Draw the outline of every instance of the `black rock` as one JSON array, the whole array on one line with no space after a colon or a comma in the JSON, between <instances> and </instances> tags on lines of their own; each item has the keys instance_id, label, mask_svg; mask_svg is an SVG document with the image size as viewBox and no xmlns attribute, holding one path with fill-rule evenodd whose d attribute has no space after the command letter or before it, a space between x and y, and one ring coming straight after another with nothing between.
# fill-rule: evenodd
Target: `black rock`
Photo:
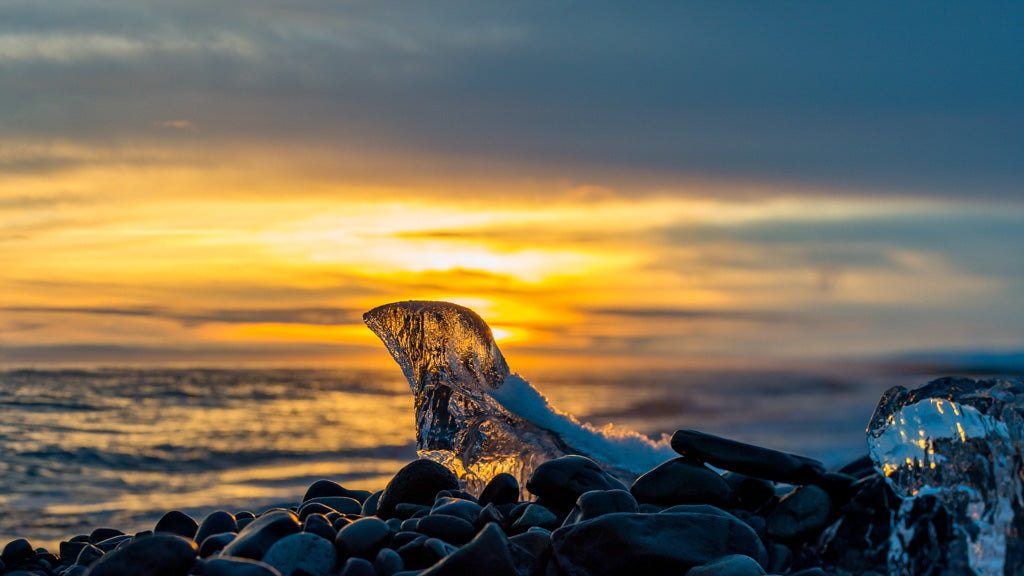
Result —
<instances>
[{"instance_id":1,"label":"black rock","mask_svg":"<svg viewBox=\"0 0 1024 576\"><path fill-rule=\"evenodd\" d=\"M375 516L377 513L377 508L380 496L383 494L383 491L377 491L370 495L364 502L362 507L361 514L366 517L371 516Z\"/></svg>"},{"instance_id":2,"label":"black rock","mask_svg":"<svg viewBox=\"0 0 1024 576\"><path fill-rule=\"evenodd\" d=\"M402 520L410 518L420 518L430 513L430 506L410 503L399 503L395 506L393 516L387 520L397 519Z\"/></svg>"},{"instance_id":3,"label":"black rock","mask_svg":"<svg viewBox=\"0 0 1024 576\"><path fill-rule=\"evenodd\" d=\"M296 533L285 537L277 541L262 558L263 562L275 568L283 574L291 575L304 572L310 576L327 576L335 570L337 561L335 548L332 542L315 534L307 533Z\"/></svg>"},{"instance_id":4,"label":"black rock","mask_svg":"<svg viewBox=\"0 0 1024 576\"><path fill-rule=\"evenodd\" d=\"M506 473L500 473L492 478L484 488L479 497L478 502L482 507L488 504L494 504L517 503L520 495L520 487L516 478L510 474Z\"/></svg>"},{"instance_id":5,"label":"black rock","mask_svg":"<svg viewBox=\"0 0 1024 576\"><path fill-rule=\"evenodd\" d=\"M551 530L557 527L560 523L559 517L545 507L539 504L530 504L525 508L512 525L510 529L511 533L516 534L524 532L533 527L538 527Z\"/></svg>"},{"instance_id":6,"label":"black rock","mask_svg":"<svg viewBox=\"0 0 1024 576\"><path fill-rule=\"evenodd\" d=\"M93 544L107 540L116 536L119 536L125 533L117 529L101 527L92 531L88 537L88 541Z\"/></svg>"},{"instance_id":7,"label":"black rock","mask_svg":"<svg viewBox=\"0 0 1024 576\"><path fill-rule=\"evenodd\" d=\"M493 522L504 528L506 525L506 519L499 509L492 504L488 504L481 511L478 517L474 523L477 526L484 526L488 523Z\"/></svg>"},{"instance_id":8,"label":"black rock","mask_svg":"<svg viewBox=\"0 0 1024 576\"><path fill-rule=\"evenodd\" d=\"M192 540L196 535L198 528L198 523L188 515L180 511L174 510L164 514L157 523L154 529L154 533L166 533L175 534Z\"/></svg>"},{"instance_id":9,"label":"black rock","mask_svg":"<svg viewBox=\"0 0 1024 576\"><path fill-rule=\"evenodd\" d=\"M873 475L877 474L874 464L869 455L866 454L845 465L838 470L839 473L849 475L859 479L863 479Z\"/></svg>"},{"instance_id":10,"label":"black rock","mask_svg":"<svg viewBox=\"0 0 1024 576\"><path fill-rule=\"evenodd\" d=\"M189 540L173 534L160 533L134 540L106 554L92 565L88 571L89 576L124 576L130 574L136 574L150 576L187 576L196 561L197 552L195 544Z\"/></svg>"},{"instance_id":11,"label":"black rock","mask_svg":"<svg viewBox=\"0 0 1024 576\"><path fill-rule=\"evenodd\" d=\"M760 564L767 562L767 554L760 540L751 528L738 519L722 511L713 514L693 513L672 513L646 514L614 513L560 528L552 534L552 559L548 567L550 574L602 576L618 574L682 574L691 568L730 554L744 554L757 559Z\"/></svg>"},{"instance_id":12,"label":"black rock","mask_svg":"<svg viewBox=\"0 0 1024 576\"><path fill-rule=\"evenodd\" d=\"M365 559L352 557L348 559L341 568L339 576L377 576L373 563Z\"/></svg>"},{"instance_id":13,"label":"black rock","mask_svg":"<svg viewBox=\"0 0 1024 576\"><path fill-rule=\"evenodd\" d=\"M754 511L770 503L775 498L775 487L773 482L764 479L752 477L736 472L727 472L721 476L730 487L732 498L732 505L739 508Z\"/></svg>"},{"instance_id":14,"label":"black rock","mask_svg":"<svg viewBox=\"0 0 1024 576\"><path fill-rule=\"evenodd\" d=\"M595 461L582 456L570 455L545 462L536 468L527 483L527 489L542 499L548 505L567 512L572 508L581 494L593 490L602 490L627 489L623 483L602 469Z\"/></svg>"},{"instance_id":15,"label":"black rock","mask_svg":"<svg viewBox=\"0 0 1024 576\"><path fill-rule=\"evenodd\" d=\"M69 564L73 562L73 560L88 543L79 541L61 541L59 545L59 554L65 564Z\"/></svg>"},{"instance_id":16,"label":"black rock","mask_svg":"<svg viewBox=\"0 0 1024 576\"><path fill-rule=\"evenodd\" d=\"M396 473L386 486L377 503L376 515L384 519L396 517L396 507L401 503L429 506L433 504L436 493L442 490L458 489L458 481L455 475L446 467L436 462L425 459L419 459L411 462Z\"/></svg>"},{"instance_id":17,"label":"black rock","mask_svg":"<svg viewBox=\"0 0 1024 576\"><path fill-rule=\"evenodd\" d=\"M223 555L240 557L261 560L266 551L277 541L282 538L300 531L300 525L297 517L293 512L282 510L272 510L261 515L246 526L238 534L222 551Z\"/></svg>"},{"instance_id":18,"label":"black rock","mask_svg":"<svg viewBox=\"0 0 1024 576\"><path fill-rule=\"evenodd\" d=\"M405 570L418 570L427 568L454 551L457 548L438 539L425 536L420 536L396 549L402 559Z\"/></svg>"},{"instance_id":19,"label":"black rock","mask_svg":"<svg viewBox=\"0 0 1024 576\"><path fill-rule=\"evenodd\" d=\"M123 543L132 540L132 536L123 534L114 536L95 543L94 545L104 552L109 552L115 549Z\"/></svg>"},{"instance_id":20,"label":"black rock","mask_svg":"<svg viewBox=\"0 0 1024 576\"><path fill-rule=\"evenodd\" d=\"M432 506L430 513L432 515L445 515L458 517L471 523L475 523L483 509L478 503L459 498L438 498Z\"/></svg>"},{"instance_id":21,"label":"black rock","mask_svg":"<svg viewBox=\"0 0 1024 576\"><path fill-rule=\"evenodd\" d=\"M297 513L300 521L304 521L309 515L316 514L325 515L335 510L328 506L317 502L305 502L299 509Z\"/></svg>"},{"instance_id":22,"label":"black rock","mask_svg":"<svg viewBox=\"0 0 1024 576\"><path fill-rule=\"evenodd\" d=\"M378 518L368 517L356 521L341 529L334 541L336 549L341 558L354 557L369 559L374 558L379 550L386 544L390 536L390 530L387 524Z\"/></svg>"},{"instance_id":23,"label":"black rock","mask_svg":"<svg viewBox=\"0 0 1024 576\"><path fill-rule=\"evenodd\" d=\"M685 576L761 576L767 574L760 564L754 559L748 556L737 554L725 556L703 565L690 569Z\"/></svg>"},{"instance_id":24,"label":"black rock","mask_svg":"<svg viewBox=\"0 0 1024 576\"><path fill-rule=\"evenodd\" d=\"M305 502L321 497L345 497L355 499L362 504L371 493L364 490L350 490L333 481L323 479L315 482L309 487L303 497L302 501Z\"/></svg>"},{"instance_id":25,"label":"black rock","mask_svg":"<svg viewBox=\"0 0 1024 576\"><path fill-rule=\"evenodd\" d=\"M383 548L377 554L373 563L373 568L378 576L391 576L404 570L404 563L400 555L395 551L388 548Z\"/></svg>"},{"instance_id":26,"label":"black rock","mask_svg":"<svg viewBox=\"0 0 1024 576\"><path fill-rule=\"evenodd\" d=\"M470 522L458 517L439 514L431 514L418 520L416 531L431 537L440 539L451 544L460 545L465 543L472 539L476 533L474 525Z\"/></svg>"},{"instance_id":27,"label":"black rock","mask_svg":"<svg viewBox=\"0 0 1024 576\"><path fill-rule=\"evenodd\" d=\"M517 576L508 548L507 540L499 528L493 524L488 524L472 541L435 564L420 574L420 576L462 576L472 574L492 576Z\"/></svg>"},{"instance_id":28,"label":"black rock","mask_svg":"<svg viewBox=\"0 0 1024 576\"><path fill-rule=\"evenodd\" d=\"M798 488L780 500L778 504L767 518L766 533L771 538L787 542L805 539L817 534L828 525L831 512L831 499L825 490L815 485L807 485Z\"/></svg>"},{"instance_id":29,"label":"black rock","mask_svg":"<svg viewBox=\"0 0 1024 576\"><path fill-rule=\"evenodd\" d=\"M238 528L235 518L229 513L225 511L215 511L205 517L193 537L194 541L201 544L208 536L215 534L229 532L234 533L238 533Z\"/></svg>"},{"instance_id":30,"label":"black rock","mask_svg":"<svg viewBox=\"0 0 1024 576\"><path fill-rule=\"evenodd\" d=\"M232 532L222 532L224 533L213 534L204 538L199 547L199 553L200 557L205 558L210 556L220 551L236 538L237 534Z\"/></svg>"},{"instance_id":31,"label":"black rock","mask_svg":"<svg viewBox=\"0 0 1024 576\"><path fill-rule=\"evenodd\" d=\"M671 446L677 453L712 465L719 468L773 481L802 485L817 482L826 471L822 462L801 456L781 452L691 430L679 430L674 433L671 440Z\"/></svg>"},{"instance_id":32,"label":"black rock","mask_svg":"<svg viewBox=\"0 0 1024 576\"><path fill-rule=\"evenodd\" d=\"M94 545L87 545L81 549L75 559L74 564L85 566L89 566L103 556L105 553Z\"/></svg>"},{"instance_id":33,"label":"black rock","mask_svg":"<svg viewBox=\"0 0 1024 576\"><path fill-rule=\"evenodd\" d=\"M302 532L316 534L334 543L338 531L334 529L327 517L321 514L311 514L304 520L301 528Z\"/></svg>"},{"instance_id":34,"label":"black rock","mask_svg":"<svg viewBox=\"0 0 1024 576\"><path fill-rule=\"evenodd\" d=\"M880 475L872 475L855 483L855 495L840 511L838 520L827 529L819 550L820 560L825 564L844 567L855 573L873 571L887 573L887 559L891 529L890 518L892 511L900 506L899 499Z\"/></svg>"},{"instance_id":35,"label":"black rock","mask_svg":"<svg viewBox=\"0 0 1024 576\"><path fill-rule=\"evenodd\" d=\"M201 576L281 576L281 572L270 566L262 562L249 559L239 558L214 558L204 562L202 568Z\"/></svg>"},{"instance_id":36,"label":"black rock","mask_svg":"<svg viewBox=\"0 0 1024 576\"><path fill-rule=\"evenodd\" d=\"M31 559L35 557L35 551L30 542L25 539L16 539L6 544L0 556L0 560L7 566L15 566Z\"/></svg>"},{"instance_id":37,"label":"black rock","mask_svg":"<svg viewBox=\"0 0 1024 576\"><path fill-rule=\"evenodd\" d=\"M396 550L419 538L426 538L426 536L417 532L411 531L400 531L392 535L388 544L388 546Z\"/></svg>"},{"instance_id":38,"label":"black rock","mask_svg":"<svg viewBox=\"0 0 1024 576\"><path fill-rule=\"evenodd\" d=\"M728 504L731 494L731 488L720 475L703 464L686 458L676 458L663 463L636 479L630 489L630 493L641 503L651 503L663 506L673 506L683 504L707 504L720 507Z\"/></svg>"},{"instance_id":39,"label":"black rock","mask_svg":"<svg viewBox=\"0 0 1024 576\"><path fill-rule=\"evenodd\" d=\"M304 502L300 510L311 504L320 504L325 506L342 514L350 514L361 515L363 503L353 498L342 496L325 496L311 499Z\"/></svg>"}]
</instances>

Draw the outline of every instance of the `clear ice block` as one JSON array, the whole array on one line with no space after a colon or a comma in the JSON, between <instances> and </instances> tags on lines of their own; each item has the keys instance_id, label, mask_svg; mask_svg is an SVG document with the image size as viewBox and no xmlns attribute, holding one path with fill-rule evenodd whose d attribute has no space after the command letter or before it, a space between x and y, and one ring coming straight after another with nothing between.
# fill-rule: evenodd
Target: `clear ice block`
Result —
<instances>
[{"instance_id":1,"label":"clear ice block","mask_svg":"<svg viewBox=\"0 0 1024 576\"><path fill-rule=\"evenodd\" d=\"M894 515L888 562L891 575L912 574L930 561L923 554L942 554L944 564L960 564L978 576L1017 575L1024 573L1024 502L1022 498L1024 421L1024 380L975 380L964 378L943 378L911 391L898 386L883 394L867 429L870 455L876 467L903 502ZM921 544L934 539L916 533L929 527L920 521L920 510L932 505L931 499L942 505L953 523L954 541L936 546Z\"/></svg>"},{"instance_id":2,"label":"clear ice block","mask_svg":"<svg viewBox=\"0 0 1024 576\"><path fill-rule=\"evenodd\" d=\"M657 443L635 432L593 428L550 406L545 397L523 379L511 373L486 323L472 310L449 302L409 301L383 305L364 314L364 322L381 339L403 371L415 396L417 450L421 456L435 460L454 470L467 490L478 492L490 478L504 471L516 477L523 488L532 471L545 461L573 453L591 457L617 476L629 479L674 456L666 438Z\"/></svg>"}]
</instances>

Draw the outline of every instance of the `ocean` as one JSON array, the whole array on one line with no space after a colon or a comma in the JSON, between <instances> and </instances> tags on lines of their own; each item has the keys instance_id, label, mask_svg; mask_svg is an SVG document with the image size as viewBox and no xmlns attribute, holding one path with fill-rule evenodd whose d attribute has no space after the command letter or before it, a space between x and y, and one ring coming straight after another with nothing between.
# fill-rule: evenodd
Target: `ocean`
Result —
<instances>
[{"instance_id":1,"label":"ocean","mask_svg":"<svg viewBox=\"0 0 1024 576\"><path fill-rule=\"evenodd\" d=\"M199 519L218 508L234 512L297 504L308 485L323 477L353 488L379 490L402 465L415 458L413 398L398 367L378 370L112 369L80 370L16 370L0 374L0 543L24 536L36 546L55 546L59 541L104 525L130 532L151 528L164 512L177 508ZM928 381L925 375L821 367L811 370L702 369L698 370L558 371L524 374L556 407L594 425L630 428L657 438L684 427L822 459L832 468L866 454L864 429L880 394L893 384L916 386Z\"/></svg>"}]
</instances>

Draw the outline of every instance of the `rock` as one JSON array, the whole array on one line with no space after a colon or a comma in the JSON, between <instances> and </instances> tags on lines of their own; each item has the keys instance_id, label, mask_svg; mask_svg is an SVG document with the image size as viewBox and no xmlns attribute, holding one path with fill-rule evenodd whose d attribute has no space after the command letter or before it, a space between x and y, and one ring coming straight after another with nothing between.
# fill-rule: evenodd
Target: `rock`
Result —
<instances>
[{"instance_id":1,"label":"rock","mask_svg":"<svg viewBox=\"0 0 1024 576\"><path fill-rule=\"evenodd\" d=\"M712 465L716 467L763 479L799 485L814 483L820 479L825 472L825 467L821 462L801 456L781 452L707 434L690 430L679 430L674 433L671 440L671 446L677 453Z\"/></svg>"},{"instance_id":2,"label":"rock","mask_svg":"<svg viewBox=\"0 0 1024 576\"><path fill-rule=\"evenodd\" d=\"M502 504L509 503L514 504L518 502L520 491L520 486L515 476L507 473L500 473L492 478L484 488L479 497L478 503L482 506L489 504Z\"/></svg>"},{"instance_id":3,"label":"rock","mask_svg":"<svg viewBox=\"0 0 1024 576\"><path fill-rule=\"evenodd\" d=\"M189 539L193 539L197 533L198 525L196 521L186 514L177 510L173 510L164 514L157 523L154 529L154 533L169 533L178 535Z\"/></svg>"},{"instance_id":4,"label":"rock","mask_svg":"<svg viewBox=\"0 0 1024 576\"><path fill-rule=\"evenodd\" d=\"M365 559L352 557L348 559L343 566L340 572L339 576L377 576L373 563Z\"/></svg>"},{"instance_id":5,"label":"rock","mask_svg":"<svg viewBox=\"0 0 1024 576\"><path fill-rule=\"evenodd\" d=\"M333 527L330 521L323 514L310 514L304 521L301 530L302 532L316 534L333 543L337 535L337 531Z\"/></svg>"},{"instance_id":6,"label":"rock","mask_svg":"<svg viewBox=\"0 0 1024 576\"><path fill-rule=\"evenodd\" d=\"M113 528L100 527L93 530L88 537L88 541L94 544L118 536L124 535L124 532Z\"/></svg>"},{"instance_id":7,"label":"rock","mask_svg":"<svg viewBox=\"0 0 1024 576\"><path fill-rule=\"evenodd\" d=\"M225 533L213 534L207 537L199 544L199 554L201 558L206 558L220 551L236 538L237 534L230 532L223 532Z\"/></svg>"},{"instance_id":8,"label":"rock","mask_svg":"<svg viewBox=\"0 0 1024 576\"><path fill-rule=\"evenodd\" d=\"M95 546L104 552L109 552L115 549L124 542L131 541L132 537L133 536L122 534L95 543Z\"/></svg>"},{"instance_id":9,"label":"rock","mask_svg":"<svg viewBox=\"0 0 1024 576\"><path fill-rule=\"evenodd\" d=\"M61 541L59 545L59 555L66 563L77 557L80 552L85 546L89 545L88 542L74 541Z\"/></svg>"},{"instance_id":10,"label":"rock","mask_svg":"<svg viewBox=\"0 0 1024 576\"><path fill-rule=\"evenodd\" d=\"M346 526L340 530L334 542L337 550L341 557L357 557L370 560L375 557L377 553L386 543L390 535L390 530L387 524L378 518L368 517L356 521Z\"/></svg>"},{"instance_id":11,"label":"rock","mask_svg":"<svg viewBox=\"0 0 1024 576\"><path fill-rule=\"evenodd\" d=\"M16 539L6 544L0 556L0 560L7 566L14 566L35 557L35 551L30 542L25 539Z\"/></svg>"},{"instance_id":12,"label":"rock","mask_svg":"<svg viewBox=\"0 0 1024 576\"><path fill-rule=\"evenodd\" d=\"M315 482L308 488L302 500L303 503L321 497L345 497L354 499L361 503L363 503L371 493L364 490L349 490L337 483L326 479L322 479Z\"/></svg>"},{"instance_id":13,"label":"rock","mask_svg":"<svg viewBox=\"0 0 1024 576\"><path fill-rule=\"evenodd\" d=\"M508 544L504 535L495 524L488 524L474 539L461 548L441 560L420 574L420 576L462 576L472 574L492 576L517 576L508 549Z\"/></svg>"},{"instance_id":14,"label":"rock","mask_svg":"<svg viewBox=\"0 0 1024 576\"><path fill-rule=\"evenodd\" d=\"M658 514L613 513L560 528L552 534L552 557L548 573L566 575L610 576L616 574L683 574L689 569L730 554L743 554L755 558L762 564L768 560L763 544L751 528L738 519L718 510L715 514L662 512Z\"/></svg>"},{"instance_id":15,"label":"rock","mask_svg":"<svg viewBox=\"0 0 1024 576\"><path fill-rule=\"evenodd\" d=\"M767 574L762 567L755 559L745 555L733 554L718 559L703 565L693 568L686 572L686 576L761 576Z\"/></svg>"},{"instance_id":16,"label":"rock","mask_svg":"<svg viewBox=\"0 0 1024 576\"><path fill-rule=\"evenodd\" d=\"M395 551L388 548L383 548L376 555L373 565L374 570L378 576L391 576L404 570L404 563L400 555Z\"/></svg>"},{"instance_id":17,"label":"rock","mask_svg":"<svg viewBox=\"0 0 1024 576\"><path fill-rule=\"evenodd\" d=\"M798 488L780 500L776 507L767 518L766 533L771 538L783 541L791 541L805 539L817 534L828 525L831 512L831 500L826 490L814 485L806 485Z\"/></svg>"},{"instance_id":18,"label":"rock","mask_svg":"<svg viewBox=\"0 0 1024 576\"><path fill-rule=\"evenodd\" d=\"M476 532L473 524L459 517L437 514L431 514L418 520L416 531L428 536L458 545L464 544L473 538Z\"/></svg>"},{"instance_id":19,"label":"rock","mask_svg":"<svg viewBox=\"0 0 1024 576\"><path fill-rule=\"evenodd\" d=\"M89 566L103 556L105 553L94 545L87 545L80 550L78 555L77 555L74 563L83 566Z\"/></svg>"},{"instance_id":20,"label":"rock","mask_svg":"<svg viewBox=\"0 0 1024 576\"><path fill-rule=\"evenodd\" d=\"M202 568L201 576L282 576L281 572L266 563L249 559L237 558L215 558L204 561Z\"/></svg>"},{"instance_id":21,"label":"rock","mask_svg":"<svg viewBox=\"0 0 1024 576\"><path fill-rule=\"evenodd\" d=\"M377 513L377 508L380 496L383 494L383 491L379 491L372 494L364 501L361 513L363 517L375 516Z\"/></svg>"},{"instance_id":22,"label":"rock","mask_svg":"<svg viewBox=\"0 0 1024 576\"><path fill-rule=\"evenodd\" d=\"M667 507L682 504L707 504L715 506L725 506L729 502L731 491L727 483L720 475L699 462L684 458L676 458L663 463L638 478L629 489L638 502L651 503Z\"/></svg>"},{"instance_id":23,"label":"rock","mask_svg":"<svg viewBox=\"0 0 1024 576\"><path fill-rule=\"evenodd\" d=\"M221 554L227 556L234 556L260 560L273 544L282 538L300 531L300 527L297 516L293 512L282 510L273 510L263 514L244 527L233 540L223 548Z\"/></svg>"},{"instance_id":24,"label":"rock","mask_svg":"<svg viewBox=\"0 0 1024 576\"><path fill-rule=\"evenodd\" d=\"M430 515L445 515L457 517L471 523L475 523L483 509L478 503L458 498L441 498L436 500L430 511Z\"/></svg>"},{"instance_id":25,"label":"rock","mask_svg":"<svg viewBox=\"0 0 1024 576\"><path fill-rule=\"evenodd\" d=\"M130 574L153 576L187 576L196 560L197 553L195 543L173 534L161 533L134 540L106 554L93 564L86 573L89 576L124 576Z\"/></svg>"},{"instance_id":26,"label":"rock","mask_svg":"<svg viewBox=\"0 0 1024 576\"><path fill-rule=\"evenodd\" d=\"M420 536L396 549L402 559L405 570L418 570L427 568L457 549L456 547L441 540L424 536Z\"/></svg>"},{"instance_id":27,"label":"rock","mask_svg":"<svg viewBox=\"0 0 1024 576\"><path fill-rule=\"evenodd\" d=\"M515 521L511 528L511 533L519 533L524 532L530 528L535 526L549 529L553 529L558 526L559 520L557 516L545 507L538 504L530 504Z\"/></svg>"},{"instance_id":28,"label":"rock","mask_svg":"<svg viewBox=\"0 0 1024 576\"><path fill-rule=\"evenodd\" d=\"M596 490L581 494L573 510L566 518L563 525L570 524L594 518L604 514L618 512L638 512L638 503L629 492L622 490Z\"/></svg>"},{"instance_id":29,"label":"rock","mask_svg":"<svg viewBox=\"0 0 1024 576\"><path fill-rule=\"evenodd\" d=\"M483 508L475 523L475 526L484 526L488 523L493 522L504 528L506 525L506 518L493 504L489 504Z\"/></svg>"},{"instance_id":30,"label":"rock","mask_svg":"<svg viewBox=\"0 0 1024 576\"><path fill-rule=\"evenodd\" d=\"M336 567L336 555L333 543L316 534L304 533L296 533L285 537L274 543L262 558L263 562L277 569L283 575L290 575L299 570L303 571L310 576L328 576Z\"/></svg>"},{"instance_id":31,"label":"rock","mask_svg":"<svg viewBox=\"0 0 1024 576\"><path fill-rule=\"evenodd\" d=\"M603 490L626 489L625 485L613 476L605 471L594 461L582 456L570 455L545 462L536 468L527 483L527 489L550 505L567 512L572 508L581 494L593 490Z\"/></svg>"},{"instance_id":32,"label":"rock","mask_svg":"<svg viewBox=\"0 0 1024 576\"><path fill-rule=\"evenodd\" d=\"M400 503L395 506L394 515L388 520L398 519L402 520L410 518L420 518L430 513L430 506L410 503Z\"/></svg>"},{"instance_id":33,"label":"rock","mask_svg":"<svg viewBox=\"0 0 1024 576\"><path fill-rule=\"evenodd\" d=\"M325 496L311 499L304 502L300 509L300 519L302 516L301 511L308 506L315 504L319 504L327 507L331 510L336 511L342 514L362 514L362 503L353 498L340 496Z\"/></svg>"},{"instance_id":34,"label":"rock","mask_svg":"<svg viewBox=\"0 0 1024 576\"><path fill-rule=\"evenodd\" d=\"M316 514L325 515L335 510L323 504L315 502L306 502L299 508L297 513L300 521L304 521L309 515Z\"/></svg>"},{"instance_id":35,"label":"rock","mask_svg":"<svg viewBox=\"0 0 1024 576\"><path fill-rule=\"evenodd\" d=\"M238 527L234 516L225 511L220 510L211 513L205 517L195 533L193 538L195 542L202 544L207 537L211 535L228 532L233 533L238 533Z\"/></svg>"},{"instance_id":36,"label":"rock","mask_svg":"<svg viewBox=\"0 0 1024 576\"><path fill-rule=\"evenodd\" d=\"M838 470L839 473L852 476L860 480L876 474L873 461L868 453L845 465Z\"/></svg>"},{"instance_id":37,"label":"rock","mask_svg":"<svg viewBox=\"0 0 1024 576\"><path fill-rule=\"evenodd\" d=\"M411 462L396 473L386 486L377 503L377 516L384 519L396 516L396 507L401 503L424 505L432 505L438 491L452 489L458 489L458 481L455 475L446 467L436 462L425 459L419 459Z\"/></svg>"},{"instance_id":38,"label":"rock","mask_svg":"<svg viewBox=\"0 0 1024 576\"><path fill-rule=\"evenodd\" d=\"M747 510L756 511L773 500L775 496L775 487L773 482L764 479L752 477L736 472L727 472L721 476L729 486L732 497L732 505Z\"/></svg>"}]
</instances>

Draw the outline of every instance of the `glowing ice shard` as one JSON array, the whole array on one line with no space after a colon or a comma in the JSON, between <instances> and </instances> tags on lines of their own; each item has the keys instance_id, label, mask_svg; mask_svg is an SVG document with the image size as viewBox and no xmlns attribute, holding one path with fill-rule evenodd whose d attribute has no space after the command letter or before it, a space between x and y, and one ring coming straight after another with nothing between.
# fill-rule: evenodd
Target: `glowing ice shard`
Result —
<instances>
[{"instance_id":1,"label":"glowing ice shard","mask_svg":"<svg viewBox=\"0 0 1024 576\"><path fill-rule=\"evenodd\" d=\"M659 443L635 432L608 428L597 429L551 407L546 398L524 379L511 373L487 325L473 310L447 302L411 301L383 305L364 314L364 322L381 339L403 371L415 396L417 447L420 455L445 464L458 475L467 489L478 492L488 480L502 471L515 475L523 487L535 467L544 462L570 453L591 457L624 479L634 477L675 456L664 437Z\"/></svg>"},{"instance_id":2,"label":"glowing ice shard","mask_svg":"<svg viewBox=\"0 0 1024 576\"><path fill-rule=\"evenodd\" d=\"M1024 499L1021 492L1024 475L1024 380L973 380L965 378L943 378L912 391L899 387L892 388L881 398L867 430L870 453L876 467L904 503L894 515L889 557L889 571L893 575L910 573L928 559L914 557L923 553L918 543L926 541L915 532L926 528L910 514L926 499L935 499L943 505L953 521L957 542L936 544L945 548L940 553L966 555L966 559L949 558L949 562L965 564L978 576L1024 574Z\"/></svg>"}]
</instances>

